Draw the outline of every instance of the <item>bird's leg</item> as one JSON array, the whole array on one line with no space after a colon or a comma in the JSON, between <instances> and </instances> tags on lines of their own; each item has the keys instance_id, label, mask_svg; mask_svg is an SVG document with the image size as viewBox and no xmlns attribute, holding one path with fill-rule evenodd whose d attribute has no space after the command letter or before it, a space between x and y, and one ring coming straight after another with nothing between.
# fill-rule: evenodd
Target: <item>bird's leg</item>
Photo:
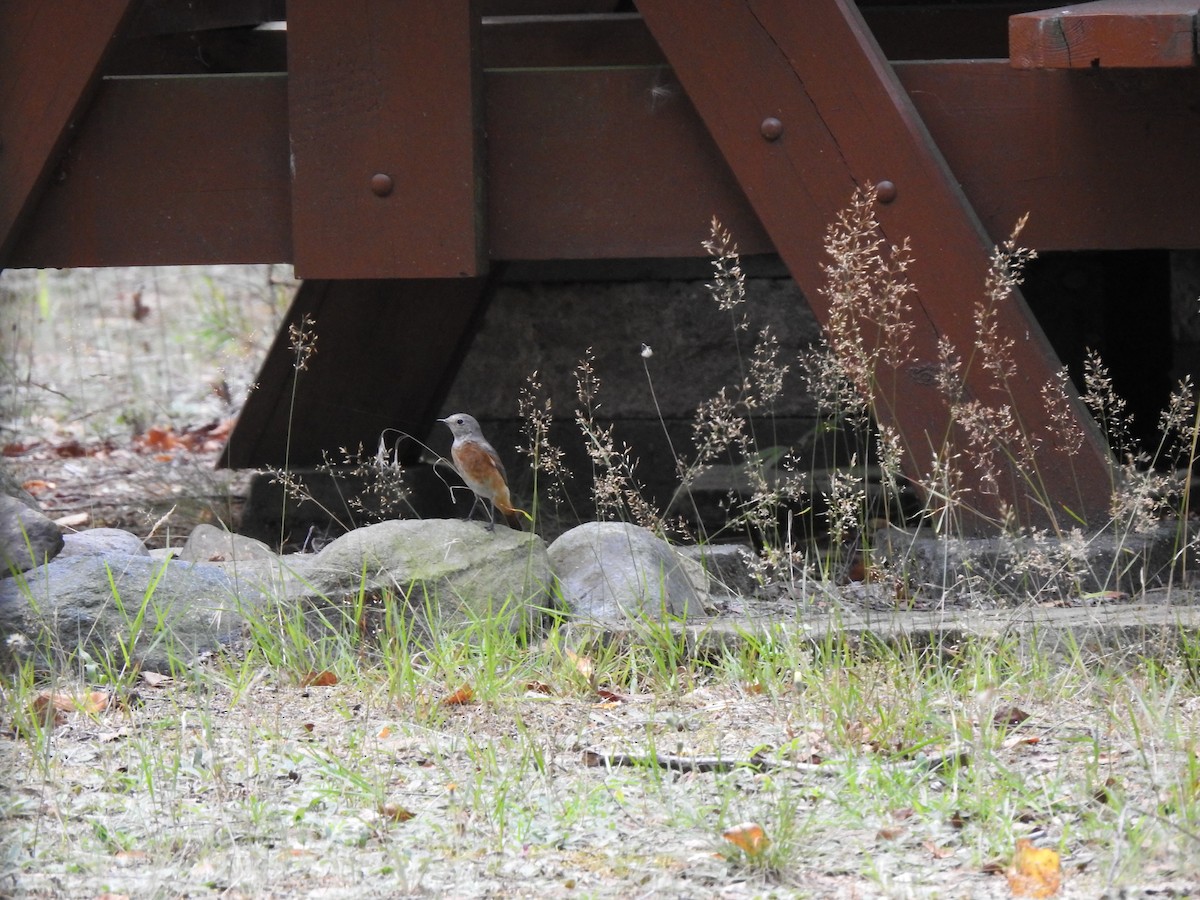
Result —
<instances>
[{"instance_id":1,"label":"bird's leg","mask_svg":"<svg viewBox=\"0 0 1200 900\"><path fill-rule=\"evenodd\" d=\"M486 529L490 532L494 532L495 528L495 515L496 509L494 500L488 503L489 515L489 523Z\"/></svg>"}]
</instances>

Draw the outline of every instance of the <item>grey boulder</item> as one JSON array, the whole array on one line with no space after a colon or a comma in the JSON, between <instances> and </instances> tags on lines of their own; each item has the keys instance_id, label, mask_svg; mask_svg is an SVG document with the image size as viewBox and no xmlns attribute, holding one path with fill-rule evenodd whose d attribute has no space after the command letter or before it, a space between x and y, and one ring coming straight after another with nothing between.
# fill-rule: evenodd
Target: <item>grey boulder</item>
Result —
<instances>
[{"instance_id":1,"label":"grey boulder","mask_svg":"<svg viewBox=\"0 0 1200 900\"><path fill-rule=\"evenodd\" d=\"M18 499L7 495L0 495L0 571L7 575L14 571L22 572L43 564L54 558L62 549L64 541L60 527L41 512Z\"/></svg>"},{"instance_id":2,"label":"grey boulder","mask_svg":"<svg viewBox=\"0 0 1200 900\"><path fill-rule=\"evenodd\" d=\"M648 530L626 523L592 522L571 529L551 544L548 552L561 586L563 599L573 619L618 623L646 619L653 621L679 620L703 614L703 599L708 590L702 566L679 553L671 545Z\"/></svg>"},{"instance_id":3,"label":"grey boulder","mask_svg":"<svg viewBox=\"0 0 1200 900\"><path fill-rule=\"evenodd\" d=\"M246 608L242 602L260 603L261 596L235 596L233 581L216 567L153 559L147 556L110 554L106 556L76 556L53 561L0 584L0 659L7 663L22 650L40 666L73 658L80 649L120 670L136 665L151 671L169 671L174 663L186 665L204 652L214 650L241 635Z\"/></svg>"}]
</instances>

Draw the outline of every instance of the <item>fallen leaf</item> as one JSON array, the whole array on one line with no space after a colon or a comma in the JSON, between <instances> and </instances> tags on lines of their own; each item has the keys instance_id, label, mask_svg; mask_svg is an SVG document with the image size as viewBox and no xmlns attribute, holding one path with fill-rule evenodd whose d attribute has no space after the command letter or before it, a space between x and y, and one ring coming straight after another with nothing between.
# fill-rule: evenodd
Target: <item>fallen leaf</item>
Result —
<instances>
[{"instance_id":1,"label":"fallen leaf","mask_svg":"<svg viewBox=\"0 0 1200 900\"><path fill-rule=\"evenodd\" d=\"M91 515L87 512L78 512L80 513L69 514L58 518L54 520L56 525L65 528L73 528L88 524Z\"/></svg>"},{"instance_id":2,"label":"fallen leaf","mask_svg":"<svg viewBox=\"0 0 1200 900\"><path fill-rule=\"evenodd\" d=\"M724 831L722 835L724 839L738 847L751 858L757 858L765 851L770 844L770 840L765 831L759 824L752 822L745 822Z\"/></svg>"},{"instance_id":3,"label":"fallen leaf","mask_svg":"<svg viewBox=\"0 0 1200 900\"><path fill-rule=\"evenodd\" d=\"M876 837L883 840L894 840L904 834L906 829L902 826L883 826L876 832Z\"/></svg>"},{"instance_id":4,"label":"fallen leaf","mask_svg":"<svg viewBox=\"0 0 1200 900\"><path fill-rule=\"evenodd\" d=\"M1015 735L1006 739L1002 745L1004 749L1012 749L1021 745L1035 745L1040 743L1040 737L1036 735Z\"/></svg>"},{"instance_id":5,"label":"fallen leaf","mask_svg":"<svg viewBox=\"0 0 1200 900\"><path fill-rule=\"evenodd\" d=\"M566 649L565 654L567 658L578 672L591 684L594 676L594 666L592 660L586 656L580 656L570 649Z\"/></svg>"},{"instance_id":6,"label":"fallen leaf","mask_svg":"<svg viewBox=\"0 0 1200 900\"><path fill-rule=\"evenodd\" d=\"M528 692L547 695L553 694L553 690L548 684L538 681L530 681L525 684L525 690Z\"/></svg>"},{"instance_id":7,"label":"fallen leaf","mask_svg":"<svg viewBox=\"0 0 1200 900\"><path fill-rule=\"evenodd\" d=\"M391 736L393 730L390 725L386 725L381 728L377 734L378 739L385 739Z\"/></svg>"},{"instance_id":8,"label":"fallen leaf","mask_svg":"<svg viewBox=\"0 0 1200 900\"><path fill-rule=\"evenodd\" d=\"M597 696L604 700L614 703L626 702L627 698L611 690L603 688L596 689Z\"/></svg>"},{"instance_id":9,"label":"fallen leaf","mask_svg":"<svg viewBox=\"0 0 1200 900\"><path fill-rule=\"evenodd\" d=\"M395 822L405 822L410 820L415 817L415 814L399 804L392 802L386 802L380 806L379 813L386 818Z\"/></svg>"},{"instance_id":10,"label":"fallen leaf","mask_svg":"<svg viewBox=\"0 0 1200 900\"><path fill-rule=\"evenodd\" d=\"M1016 850L1012 862L1006 871L1009 886L1014 896L1041 898L1051 897L1061 889L1061 864L1059 856L1056 851L1046 848L1036 848L1029 839L1021 839L1017 841Z\"/></svg>"},{"instance_id":11,"label":"fallen leaf","mask_svg":"<svg viewBox=\"0 0 1200 900\"><path fill-rule=\"evenodd\" d=\"M56 483L47 481L40 479L32 479L22 483L22 488L31 494L38 495L53 490L57 487Z\"/></svg>"},{"instance_id":12,"label":"fallen leaf","mask_svg":"<svg viewBox=\"0 0 1200 900\"><path fill-rule=\"evenodd\" d=\"M451 706L471 704L474 700L474 692L469 684L464 684L457 690L443 700L443 705Z\"/></svg>"},{"instance_id":13,"label":"fallen leaf","mask_svg":"<svg viewBox=\"0 0 1200 900\"><path fill-rule=\"evenodd\" d=\"M1011 706L1005 708L999 709L993 714L992 723L995 726L1006 725L1019 725L1031 717L1028 713L1015 706Z\"/></svg>"},{"instance_id":14,"label":"fallen leaf","mask_svg":"<svg viewBox=\"0 0 1200 900\"><path fill-rule=\"evenodd\" d=\"M310 672L305 674L300 680L300 686L305 687L316 686L321 687L337 685L339 681L337 674L329 670L323 670L319 672Z\"/></svg>"},{"instance_id":15,"label":"fallen leaf","mask_svg":"<svg viewBox=\"0 0 1200 900\"><path fill-rule=\"evenodd\" d=\"M142 679L149 687L160 688L173 684L173 677L160 673L147 671L143 671L139 674Z\"/></svg>"},{"instance_id":16,"label":"fallen leaf","mask_svg":"<svg viewBox=\"0 0 1200 900\"><path fill-rule=\"evenodd\" d=\"M922 843L923 847L930 852L931 856L936 859L943 859L954 855L956 849L949 847L939 847L935 842L927 840Z\"/></svg>"}]
</instances>

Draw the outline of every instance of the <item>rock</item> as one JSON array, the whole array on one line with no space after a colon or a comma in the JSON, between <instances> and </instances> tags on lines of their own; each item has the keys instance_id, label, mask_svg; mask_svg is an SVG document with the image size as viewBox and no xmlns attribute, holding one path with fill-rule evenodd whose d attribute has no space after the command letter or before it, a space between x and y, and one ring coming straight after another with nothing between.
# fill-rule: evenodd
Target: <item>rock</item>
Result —
<instances>
[{"instance_id":1,"label":"rock","mask_svg":"<svg viewBox=\"0 0 1200 900\"><path fill-rule=\"evenodd\" d=\"M565 603L573 617L600 621L623 622L628 619L683 619L703 613L702 596L707 593L707 582L702 567L693 560L687 560L666 542L647 530L627 523L587 523L565 533L550 546L548 553L560 582Z\"/></svg>"},{"instance_id":2,"label":"rock","mask_svg":"<svg viewBox=\"0 0 1200 900\"><path fill-rule=\"evenodd\" d=\"M207 523L203 523L196 526L178 553L178 559L193 562L223 562L253 559L275 559L276 555L268 545L261 541L242 535L234 534Z\"/></svg>"},{"instance_id":3,"label":"rock","mask_svg":"<svg viewBox=\"0 0 1200 900\"><path fill-rule=\"evenodd\" d=\"M16 644L31 646L36 663L58 668L80 648L118 668L136 664L149 671L168 672L173 662L186 665L203 652L214 650L242 634L245 612L262 602L260 595L235 596L233 582L216 567L175 561L159 562L146 555L110 554L106 556L78 556L56 560L0 584L0 661L7 663L9 650Z\"/></svg>"},{"instance_id":4,"label":"rock","mask_svg":"<svg viewBox=\"0 0 1200 900\"><path fill-rule=\"evenodd\" d=\"M38 502L7 469L4 465L0 465L0 495L8 496L18 500L31 509L41 511L41 507Z\"/></svg>"},{"instance_id":5,"label":"rock","mask_svg":"<svg viewBox=\"0 0 1200 900\"><path fill-rule=\"evenodd\" d=\"M5 495L0 495L0 572L7 576L14 570L22 572L52 560L62 549L64 541L61 529L51 520L38 510L30 507L19 499Z\"/></svg>"},{"instance_id":6,"label":"rock","mask_svg":"<svg viewBox=\"0 0 1200 900\"><path fill-rule=\"evenodd\" d=\"M478 523L440 519L436 520L393 520L357 529L335 540L314 556L291 555L279 560L307 596L316 601L347 602L363 592L377 596L387 593L406 600L409 608L418 618L425 618L428 598L437 602L434 625L453 625L503 614L509 627L533 623L553 602L554 575L544 545L538 535L498 527L491 533ZM294 596L296 587L287 588Z\"/></svg>"},{"instance_id":7,"label":"rock","mask_svg":"<svg viewBox=\"0 0 1200 900\"><path fill-rule=\"evenodd\" d=\"M64 535L64 545L59 557L64 558L78 556L117 554L140 556L148 556L149 552L142 541L135 534L119 529L102 527Z\"/></svg>"}]
</instances>

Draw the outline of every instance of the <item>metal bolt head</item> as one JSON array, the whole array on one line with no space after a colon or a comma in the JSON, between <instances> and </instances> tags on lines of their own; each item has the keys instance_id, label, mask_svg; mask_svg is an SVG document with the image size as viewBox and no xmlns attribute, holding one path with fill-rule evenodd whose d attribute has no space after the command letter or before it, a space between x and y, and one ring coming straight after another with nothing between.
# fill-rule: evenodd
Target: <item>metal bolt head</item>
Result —
<instances>
[{"instance_id":1,"label":"metal bolt head","mask_svg":"<svg viewBox=\"0 0 1200 900\"><path fill-rule=\"evenodd\" d=\"M890 204L897 198L897 189L894 183L888 179L880 182L875 186L877 200L883 204Z\"/></svg>"},{"instance_id":2,"label":"metal bolt head","mask_svg":"<svg viewBox=\"0 0 1200 900\"><path fill-rule=\"evenodd\" d=\"M394 186L393 180L389 175L381 173L374 174L370 181L370 189L378 197L386 197L392 193Z\"/></svg>"},{"instance_id":3,"label":"metal bolt head","mask_svg":"<svg viewBox=\"0 0 1200 900\"><path fill-rule=\"evenodd\" d=\"M762 120L760 127L760 131L763 137L769 141L775 141L783 134L783 123L777 117L768 117Z\"/></svg>"}]
</instances>

